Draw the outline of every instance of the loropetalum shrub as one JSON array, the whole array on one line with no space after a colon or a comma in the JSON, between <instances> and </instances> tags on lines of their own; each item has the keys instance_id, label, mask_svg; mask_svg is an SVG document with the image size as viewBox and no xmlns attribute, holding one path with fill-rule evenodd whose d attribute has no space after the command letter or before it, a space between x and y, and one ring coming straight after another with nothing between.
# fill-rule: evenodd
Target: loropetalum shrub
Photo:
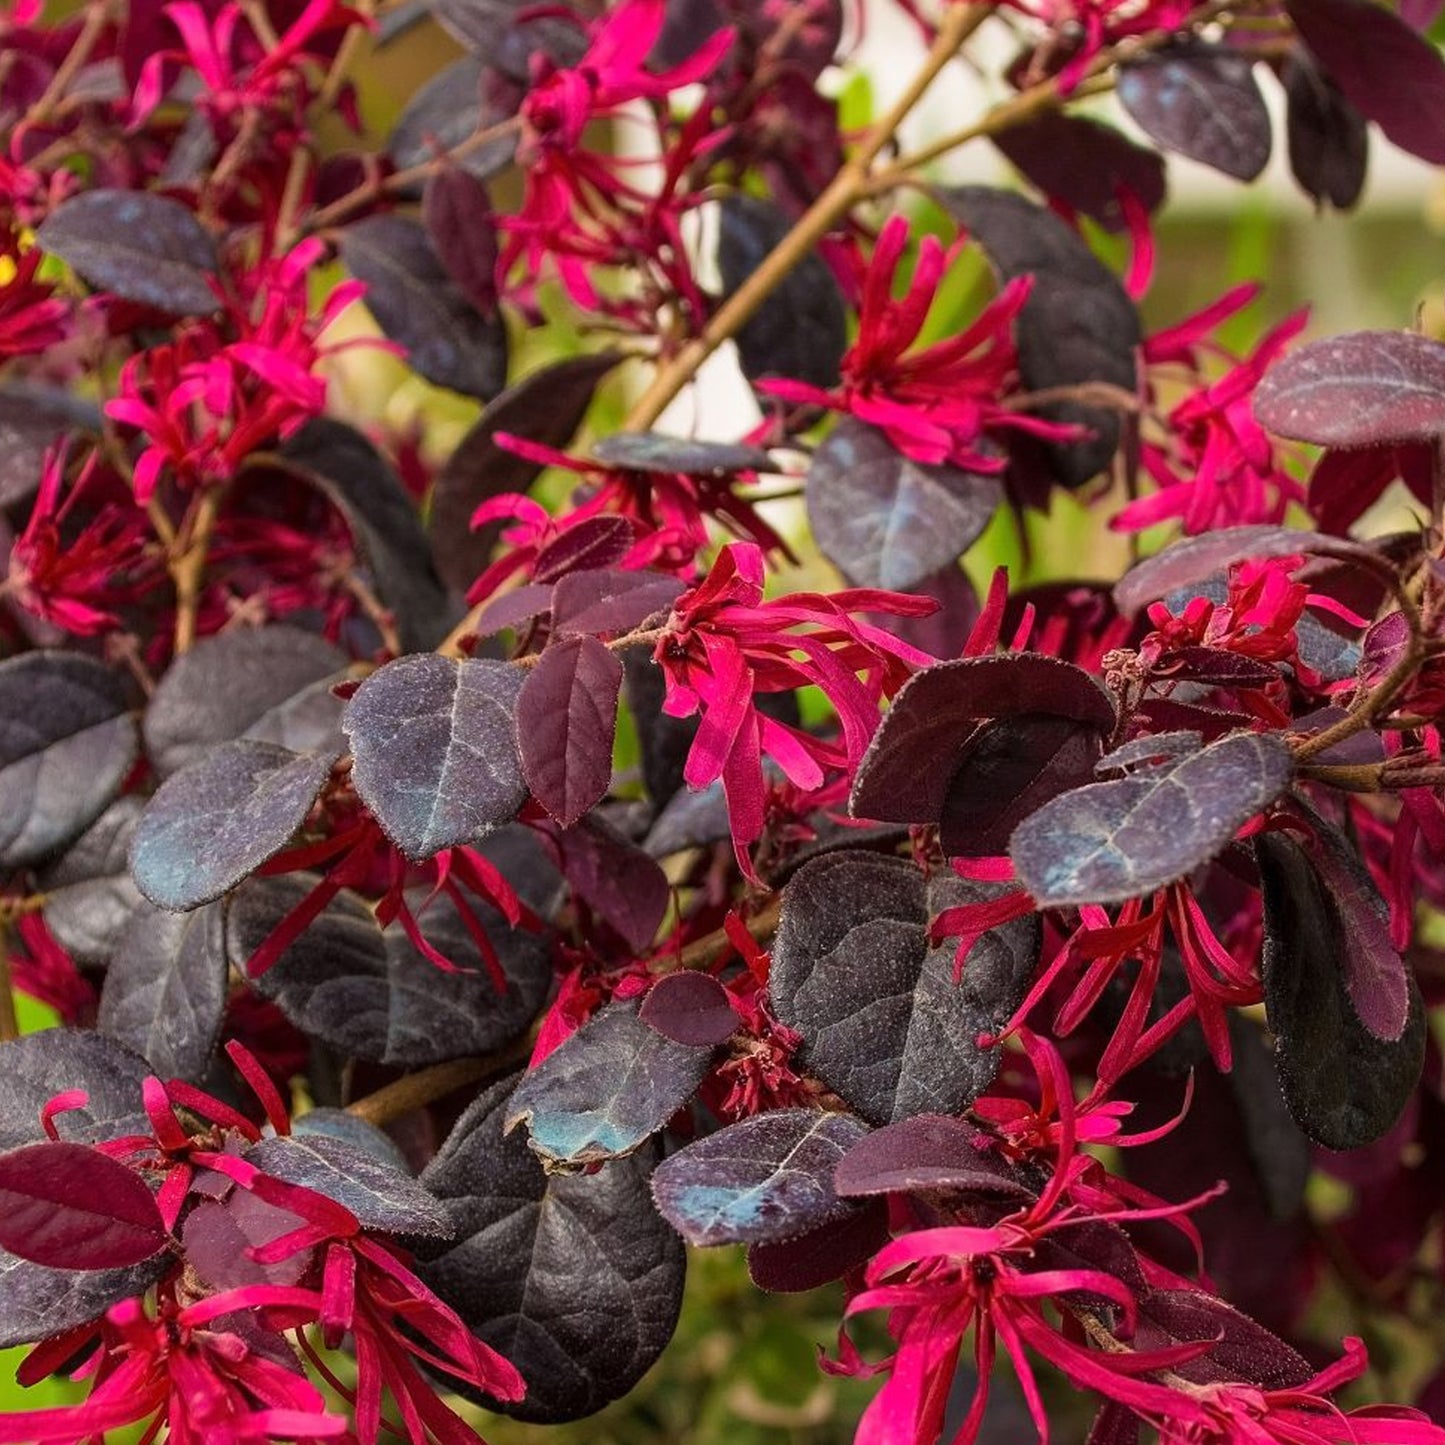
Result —
<instances>
[{"instance_id":1,"label":"loropetalum shrub","mask_svg":"<svg viewBox=\"0 0 1445 1445\"><path fill-rule=\"evenodd\" d=\"M986 1437L990 1382L1004 1355L1041 1438L1094 1416L1090 1442L1445 1442L1445 1375L1397 1353L1388 1323L1439 1319L1445 1082L1429 1023L1445 960L1417 931L1444 902L1445 345L1402 329L1297 344L1302 314L1231 352L1253 285L1183 317L1145 306L1169 152L1250 181L1273 144L1263 88L1282 86L1292 173L1318 205L1355 202L1372 133L1445 163L1445 63L1424 35L1438 2L1047 0L914 7L918 72L866 130L841 129L828 73L853 28L835 0L622 0L610 9L473 0L354 10L333 0L93 0L54 19L18 0L0 40L0 483L9 566L0 589L0 960L0 1345L30 1345L19 1380L73 1374L82 1401L0 1417L0 1442L80 1442L132 1424L172 1441L473 1440L455 1394L535 1423L574 1420L629 1392L669 1342L690 1247L741 1246L763 1291L843 1283L844 1318L824 1370L880 1378L857 1432L864 1445ZM960 564L996 512L1044 513L1060 491L1090 502L1102 526L1174 539L1105 583L971 586ZM346 343L381 348L483 408L449 456L428 437L328 414L328 359ZM370 49L433 17L466 47L372 144L353 102ZM729 341L761 405L747 436L661 435L657 419ZM1018 189L934 186L929 164L969 143L993 144L1018 172ZM934 82L954 88L958 129L903 151L897 127ZM997 292L943 325L939 288L970 251L987 260ZM1418 526L1365 536L1364 514L1399 480L1419 504ZM518 337L534 326L574 339L563 360L514 368ZM597 388L634 398L622 427L580 443ZM66 1025L16 1038L12 988L52 1006ZM763 501L802 490L813 556ZM831 590L787 591L769 573L802 560ZM332 322L365 307L382 337L342 342ZM1113 89L1137 135L1079 110ZM1322 1335L1347 1307L1380 1346ZM314 123L336 112L352 148L321 150Z\"/></svg>"}]
</instances>

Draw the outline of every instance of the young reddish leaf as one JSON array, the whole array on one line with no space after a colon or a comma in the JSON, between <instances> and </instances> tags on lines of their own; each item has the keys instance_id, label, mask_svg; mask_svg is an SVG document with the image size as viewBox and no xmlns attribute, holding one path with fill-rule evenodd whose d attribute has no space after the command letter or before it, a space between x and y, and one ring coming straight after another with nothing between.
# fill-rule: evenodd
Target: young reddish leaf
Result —
<instances>
[{"instance_id":1,"label":"young reddish leaf","mask_svg":"<svg viewBox=\"0 0 1445 1445\"><path fill-rule=\"evenodd\" d=\"M1368 159L1368 131L1365 119L1328 76L1322 73L1307 55L1296 49L1286 58L1283 78L1288 102L1287 131L1291 172L1303 190L1319 204L1326 202L1342 211L1356 203L1365 182Z\"/></svg>"},{"instance_id":2,"label":"young reddish leaf","mask_svg":"<svg viewBox=\"0 0 1445 1445\"><path fill-rule=\"evenodd\" d=\"M711 975L685 969L661 977L645 995L639 1012L642 1021L663 1035L677 1042L697 1046L716 1046L725 1042L740 1028L740 1018L723 986Z\"/></svg>"},{"instance_id":3,"label":"young reddish leaf","mask_svg":"<svg viewBox=\"0 0 1445 1445\"><path fill-rule=\"evenodd\" d=\"M220 266L213 238L192 212L176 200L147 191L95 189L73 197L52 211L36 233L41 248L61 258L94 287L174 315L207 315L220 308L213 285Z\"/></svg>"},{"instance_id":4,"label":"young reddish leaf","mask_svg":"<svg viewBox=\"0 0 1445 1445\"><path fill-rule=\"evenodd\" d=\"M594 458L610 466L633 471L714 476L725 476L745 471L769 471L774 469L770 455L759 448L733 443L723 443L676 437L654 432L619 432L598 440L592 448Z\"/></svg>"},{"instance_id":5,"label":"young reddish leaf","mask_svg":"<svg viewBox=\"0 0 1445 1445\"><path fill-rule=\"evenodd\" d=\"M540 550L533 565L533 578L540 583L554 582L571 571L606 568L622 561L631 549L635 538L633 527L626 518L613 515L603 515L588 518L568 528L559 536Z\"/></svg>"},{"instance_id":6,"label":"young reddish leaf","mask_svg":"<svg viewBox=\"0 0 1445 1445\"><path fill-rule=\"evenodd\" d=\"M519 691L516 712L517 743L524 776L533 795L564 828L571 827L605 795L611 782L613 744L623 671L621 662L605 644L587 635L564 638L547 648Z\"/></svg>"},{"instance_id":7,"label":"young reddish leaf","mask_svg":"<svg viewBox=\"0 0 1445 1445\"><path fill-rule=\"evenodd\" d=\"M1294 1119L1311 1139L1329 1149L1353 1150L1382 1137L1395 1123L1421 1078L1426 1038L1425 1012L1413 974L1407 972L1408 1014L1403 1032L1392 1042L1380 1040L1362 1024L1349 993L1351 939L1336 901L1307 852L1283 832L1265 832L1255 839L1264 908L1264 950L1261 968L1268 1024L1276 1039L1276 1060L1281 1086Z\"/></svg>"},{"instance_id":8,"label":"young reddish leaf","mask_svg":"<svg viewBox=\"0 0 1445 1445\"><path fill-rule=\"evenodd\" d=\"M351 274L367 285L366 303L385 335L407 348L409 364L427 380L485 401L497 395L505 384L508 352L506 329L499 318L484 318L471 307L438 258L420 221L395 214L376 214L348 226L339 239L340 257Z\"/></svg>"},{"instance_id":9,"label":"young reddish leaf","mask_svg":"<svg viewBox=\"0 0 1445 1445\"><path fill-rule=\"evenodd\" d=\"M438 258L467 301L485 318L496 313L498 298L495 271L498 257L497 232L487 191L482 182L461 166L449 164L435 170L425 186L422 220Z\"/></svg>"},{"instance_id":10,"label":"young reddish leaf","mask_svg":"<svg viewBox=\"0 0 1445 1445\"><path fill-rule=\"evenodd\" d=\"M21 1258L52 1268L85 1270L126 1268L144 1262L166 1247L168 1232L150 1189L135 1171L88 1146L57 1141L33 1144L0 1155L0 1246Z\"/></svg>"},{"instance_id":11,"label":"young reddish leaf","mask_svg":"<svg viewBox=\"0 0 1445 1445\"><path fill-rule=\"evenodd\" d=\"M558 635L618 633L628 632L656 616L665 615L685 587L677 578L657 573L597 569L570 572L558 580L552 592L552 621Z\"/></svg>"},{"instance_id":12,"label":"young reddish leaf","mask_svg":"<svg viewBox=\"0 0 1445 1445\"><path fill-rule=\"evenodd\" d=\"M229 991L223 904L217 902L184 914L171 913L142 904L120 936L102 990L97 1027L142 1054L159 1077L200 1081L206 1072L218 1037Z\"/></svg>"},{"instance_id":13,"label":"young reddish leaf","mask_svg":"<svg viewBox=\"0 0 1445 1445\"><path fill-rule=\"evenodd\" d=\"M951 782L965 755L976 723L1025 714L1046 714L1083 723L1103 735L1115 726L1113 701L1096 679L1073 664L1035 653L1012 653L999 656L960 659L928 668L912 677L896 696L857 771L848 808L854 816L894 822L937 822L941 817Z\"/></svg>"},{"instance_id":14,"label":"young reddish leaf","mask_svg":"<svg viewBox=\"0 0 1445 1445\"><path fill-rule=\"evenodd\" d=\"M407 856L421 861L448 847L473 841L514 817L528 797L515 742L515 710L524 675L520 669L492 660L455 661L433 654L417 654L393 661L368 677L351 699L342 720L354 758L353 779L356 789L390 838Z\"/></svg>"},{"instance_id":15,"label":"young reddish leaf","mask_svg":"<svg viewBox=\"0 0 1445 1445\"><path fill-rule=\"evenodd\" d=\"M383 932L367 904L344 889L262 975L250 981L257 994L273 1001L293 1024L347 1056L399 1067L413 1068L501 1049L523 1034L541 1007L553 977L545 935L508 928L501 914L475 901L470 906L494 950L506 984L499 990L467 925L449 896L439 895L420 913L419 924L425 939L456 966L457 972L444 972L420 952L397 921ZM229 957L239 971L285 917L321 880L311 874L249 880L231 900L227 920Z\"/></svg>"},{"instance_id":16,"label":"young reddish leaf","mask_svg":"<svg viewBox=\"0 0 1445 1445\"><path fill-rule=\"evenodd\" d=\"M477 636L483 638L493 636L505 629L517 629L549 614L553 605L553 589L549 584L525 583L498 596L485 606L477 618L476 625Z\"/></svg>"},{"instance_id":17,"label":"young reddish leaf","mask_svg":"<svg viewBox=\"0 0 1445 1445\"><path fill-rule=\"evenodd\" d=\"M137 754L136 729L128 713L126 693L117 675L98 661L78 654L40 649L0 661L0 867L13 868L40 862L75 838L102 813L118 791Z\"/></svg>"},{"instance_id":18,"label":"young reddish leaf","mask_svg":"<svg viewBox=\"0 0 1445 1445\"><path fill-rule=\"evenodd\" d=\"M882 1201L868 1200L840 1219L830 1220L791 1239L749 1246L747 1257L749 1277L758 1288L773 1293L797 1293L814 1289L838 1279L873 1256L889 1239L887 1208Z\"/></svg>"},{"instance_id":19,"label":"young reddish leaf","mask_svg":"<svg viewBox=\"0 0 1445 1445\"><path fill-rule=\"evenodd\" d=\"M782 376L825 388L838 383L840 363L848 344L847 312L839 287L823 258L810 251L734 336L743 373L751 382L768 375ZM792 219L774 203L742 194L727 196L719 205L720 226L717 259L725 295L733 294L792 229Z\"/></svg>"},{"instance_id":20,"label":"young reddish leaf","mask_svg":"<svg viewBox=\"0 0 1445 1445\"><path fill-rule=\"evenodd\" d=\"M509 492L525 492L542 469L540 464L497 446L497 432L520 434L537 443L555 447L565 447L579 427L600 382L621 360L621 353L610 351L569 358L528 374L491 401L439 471L432 493L427 528L439 572L449 586L464 593L486 564L501 529L500 523L472 532L470 519L478 506L488 498Z\"/></svg>"},{"instance_id":21,"label":"young reddish leaf","mask_svg":"<svg viewBox=\"0 0 1445 1445\"><path fill-rule=\"evenodd\" d=\"M674 1331L681 1303L686 1255L682 1240L654 1209L646 1183L657 1154L647 1149L587 1174L546 1173L521 1135L503 1136L502 1121L513 1079L490 1088L467 1109L421 1177L421 1183L448 1205L458 1243L417 1267L428 1284L460 1313L470 1329L514 1363L527 1380L527 1396L519 1403L501 1405L465 1391L489 1408L532 1422L559 1422L589 1415L630 1390L661 1353Z\"/></svg>"},{"instance_id":22,"label":"young reddish leaf","mask_svg":"<svg viewBox=\"0 0 1445 1445\"><path fill-rule=\"evenodd\" d=\"M1296 1349L1218 1297L1197 1289L1152 1289L1140 1301L1139 1322L1133 1346L1144 1352L1183 1342L1216 1341L1212 1349L1197 1359L1182 1362L1175 1368L1188 1379L1203 1383L1244 1379L1268 1390L1302 1386L1314 1374L1314 1368Z\"/></svg>"},{"instance_id":23,"label":"young reddish leaf","mask_svg":"<svg viewBox=\"0 0 1445 1445\"><path fill-rule=\"evenodd\" d=\"M1261 173L1271 152L1271 121L1248 57L1226 48L1186 39L1121 67L1118 94L1125 111L1156 143L1241 181L1251 181Z\"/></svg>"},{"instance_id":24,"label":"young reddish leaf","mask_svg":"<svg viewBox=\"0 0 1445 1445\"><path fill-rule=\"evenodd\" d=\"M1286 0L1285 10L1324 71L1362 115L1378 124L1386 136L1401 148L1434 164L1445 163L1445 64L1435 47L1392 12L1368 0Z\"/></svg>"},{"instance_id":25,"label":"young reddish leaf","mask_svg":"<svg viewBox=\"0 0 1445 1445\"><path fill-rule=\"evenodd\" d=\"M980 244L1002 280L1031 275L1031 292L1015 324L1019 369L1026 390L1041 391L1101 382L1132 391L1137 383L1136 350L1143 338L1137 309L1116 275L1094 255L1080 235L1052 212L1015 193L982 186L967 186L938 191L939 202ZM1081 439L1028 446L1029 437L1011 441L1015 456L1027 456L1038 450L1046 460L1045 470L1070 489L1083 485L1107 465L1117 449L1121 432L1117 411L1067 400L1038 408L1034 415L1087 429Z\"/></svg>"},{"instance_id":26,"label":"young reddish leaf","mask_svg":"<svg viewBox=\"0 0 1445 1445\"><path fill-rule=\"evenodd\" d=\"M1254 395L1255 415L1263 425L1280 435L1325 446L1352 448L1430 440L1445 431L1445 344L1414 333L1393 331L1360 331L1315 341L1292 351L1265 374Z\"/></svg>"},{"instance_id":27,"label":"young reddish leaf","mask_svg":"<svg viewBox=\"0 0 1445 1445\"><path fill-rule=\"evenodd\" d=\"M1163 158L1153 150L1137 145L1116 129L1087 117L1055 111L1018 123L992 137L993 143L1030 183L1050 199L1060 201L1112 231L1124 231L1127 223L1120 204L1120 191L1130 193L1149 214L1161 207L1166 195L1166 170Z\"/></svg>"},{"instance_id":28,"label":"young reddish leaf","mask_svg":"<svg viewBox=\"0 0 1445 1445\"><path fill-rule=\"evenodd\" d=\"M270 715L311 684L341 676L348 662L345 654L319 636L287 625L239 628L200 641L192 650L179 656L161 678L147 705L142 731L148 756L162 779L200 759L217 744L240 737L259 725L264 728Z\"/></svg>"},{"instance_id":29,"label":"young reddish leaf","mask_svg":"<svg viewBox=\"0 0 1445 1445\"><path fill-rule=\"evenodd\" d=\"M665 1160L652 1174L652 1193L660 1213L694 1246L780 1242L843 1218L856 1207L834 1194L833 1169L851 1146L868 1133L867 1126L852 1116L811 1109L785 1109L742 1120L689 1145Z\"/></svg>"},{"instance_id":30,"label":"young reddish leaf","mask_svg":"<svg viewBox=\"0 0 1445 1445\"><path fill-rule=\"evenodd\" d=\"M856 585L904 592L960 557L984 530L1003 496L998 478L945 465L928 467L899 453L882 431L845 417L816 451L808 472L805 494L809 521L818 548Z\"/></svg>"},{"instance_id":31,"label":"young reddish leaf","mask_svg":"<svg viewBox=\"0 0 1445 1445\"><path fill-rule=\"evenodd\" d=\"M643 1146L691 1096L706 1075L714 1049L677 1043L641 1022L635 1003L612 1003L571 1036L520 1081L507 1105L505 1125L508 1132L524 1122L528 1127L531 1148L542 1160L574 1168L631 1154Z\"/></svg>"},{"instance_id":32,"label":"young reddish leaf","mask_svg":"<svg viewBox=\"0 0 1445 1445\"><path fill-rule=\"evenodd\" d=\"M57 861L40 874L39 881L44 894L43 917L52 936L78 964L105 964L112 958L119 935L135 912L146 906L129 872L128 855L131 839L144 807L143 798L126 794L115 801Z\"/></svg>"},{"instance_id":33,"label":"young reddish leaf","mask_svg":"<svg viewBox=\"0 0 1445 1445\"><path fill-rule=\"evenodd\" d=\"M1269 806L1288 786L1293 772L1292 753L1278 734L1238 733L1217 741L1196 753L1109 781L1091 784L1059 795L1019 825L1009 843L1016 874L1040 908L1115 902L1143 896L1185 877L1224 850L1246 822Z\"/></svg>"},{"instance_id":34,"label":"young reddish leaf","mask_svg":"<svg viewBox=\"0 0 1445 1445\"><path fill-rule=\"evenodd\" d=\"M1024 1184L994 1148L992 1138L961 1118L923 1113L876 1130L854 1144L834 1170L834 1186L841 1196L854 1198L893 1193L944 1191L1027 1200L1037 1193Z\"/></svg>"},{"instance_id":35,"label":"young reddish leaf","mask_svg":"<svg viewBox=\"0 0 1445 1445\"><path fill-rule=\"evenodd\" d=\"M131 875L143 895L161 908L182 912L219 898L283 848L300 827L329 776L333 758L302 755L270 743L241 739L223 744L165 781L149 802L131 841Z\"/></svg>"},{"instance_id":36,"label":"young reddish leaf","mask_svg":"<svg viewBox=\"0 0 1445 1445\"><path fill-rule=\"evenodd\" d=\"M943 908L992 896L989 888L941 874L930 880L905 859L842 850L809 861L788 884L773 952L770 980L777 1016L803 1036L802 1061L870 1123L884 1124L921 1113L952 1113L967 1107L992 1081L998 1066L998 1048L979 1048L977 1036L998 1030L1023 998L1038 959L1038 918L1029 916L986 933L973 948L956 983L953 945L931 946L928 923Z\"/></svg>"},{"instance_id":37,"label":"young reddish leaf","mask_svg":"<svg viewBox=\"0 0 1445 1445\"><path fill-rule=\"evenodd\" d=\"M671 885L657 862L601 819L593 815L556 835L562 869L573 889L632 948L641 952L651 946L672 898Z\"/></svg>"}]
</instances>

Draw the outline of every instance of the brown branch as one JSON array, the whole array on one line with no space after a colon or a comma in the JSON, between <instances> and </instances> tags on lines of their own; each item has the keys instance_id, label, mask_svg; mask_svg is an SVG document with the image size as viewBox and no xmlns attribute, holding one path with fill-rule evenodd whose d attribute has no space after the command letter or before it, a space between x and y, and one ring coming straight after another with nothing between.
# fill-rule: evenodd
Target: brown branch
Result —
<instances>
[{"instance_id":1,"label":"brown branch","mask_svg":"<svg viewBox=\"0 0 1445 1445\"><path fill-rule=\"evenodd\" d=\"M196 639L197 615L210 545L224 497L224 488L212 487L199 495L183 533L180 549L170 562L170 570L177 597L177 612L175 628L175 650L178 655L189 651Z\"/></svg>"},{"instance_id":2,"label":"brown branch","mask_svg":"<svg viewBox=\"0 0 1445 1445\"><path fill-rule=\"evenodd\" d=\"M403 1077L348 1106L348 1112L379 1127L447 1096L467 1086L504 1072L525 1060L530 1054L535 1041L536 1028L507 1046L488 1055L445 1062Z\"/></svg>"},{"instance_id":3,"label":"brown branch","mask_svg":"<svg viewBox=\"0 0 1445 1445\"><path fill-rule=\"evenodd\" d=\"M10 1041L18 1038L20 1033L14 999L10 963L9 940L4 933L0 931L0 1041Z\"/></svg>"},{"instance_id":4,"label":"brown branch","mask_svg":"<svg viewBox=\"0 0 1445 1445\"><path fill-rule=\"evenodd\" d=\"M680 969L695 969L707 966L732 949L733 945L725 930L719 929L686 945L677 956L676 967ZM767 939L776 931L781 911L781 899L775 896L745 924L753 938L761 942Z\"/></svg>"}]
</instances>

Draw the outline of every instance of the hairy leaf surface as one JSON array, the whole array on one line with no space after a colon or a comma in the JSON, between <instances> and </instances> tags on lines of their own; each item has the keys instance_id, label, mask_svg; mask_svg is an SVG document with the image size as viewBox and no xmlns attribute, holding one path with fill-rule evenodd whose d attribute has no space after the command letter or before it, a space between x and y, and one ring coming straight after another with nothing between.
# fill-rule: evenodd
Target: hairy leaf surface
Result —
<instances>
[{"instance_id":1,"label":"hairy leaf surface","mask_svg":"<svg viewBox=\"0 0 1445 1445\"><path fill-rule=\"evenodd\" d=\"M45 1136L40 1121L42 1108L57 1094L80 1088L89 1096L82 1106L59 1113L54 1121L62 1139L83 1143L102 1141L127 1133L148 1132L140 1083L152 1072L146 1060L118 1041L92 1030L57 1028L31 1034L0 1044L0 1147L10 1148Z\"/></svg>"},{"instance_id":2,"label":"hairy leaf surface","mask_svg":"<svg viewBox=\"0 0 1445 1445\"><path fill-rule=\"evenodd\" d=\"M676 1042L696 1046L715 1046L724 1043L740 1027L740 1019L726 991L713 976L693 970L683 969L657 980L644 997L639 1011L644 1023Z\"/></svg>"},{"instance_id":3,"label":"hairy leaf surface","mask_svg":"<svg viewBox=\"0 0 1445 1445\"><path fill-rule=\"evenodd\" d=\"M121 932L134 913L146 906L129 872L128 853L133 832L145 807L144 800L132 794L117 799L39 879L44 895L43 916L49 931L78 964L99 964L109 962Z\"/></svg>"}]
</instances>

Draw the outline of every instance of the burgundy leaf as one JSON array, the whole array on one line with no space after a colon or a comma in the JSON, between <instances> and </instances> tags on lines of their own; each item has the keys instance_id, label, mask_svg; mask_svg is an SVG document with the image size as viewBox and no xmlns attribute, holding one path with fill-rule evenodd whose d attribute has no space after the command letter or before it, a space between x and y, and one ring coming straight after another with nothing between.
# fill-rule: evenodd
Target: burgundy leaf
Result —
<instances>
[{"instance_id":1,"label":"burgundy leaf","mask_svg":"<svg viewBox=\"0 0 1445 1445\"><path fill-rule=\"evenodd\" d=\"M1267 686L1279 680L1280 674L1278 668L1266 662L1242 654L1205 646L1188 646L1171 653L1168 674L1169 678L1214 686L1257 688Z\"/></svg>"},{"instance_id":2,"label":"burgundy leaf","mask_svg":"<svg viewBox=\"0 0 1445 1445\"><path fill-rule=\"evenodd\" d=\"M493 599L479 614L475 626L478 637L489 637L505 629L515 629L549 613L553 604L553 588L547 584L525 583Z\"/></svg>"},{"instance_id":3,"label":"burgundy leaf","mask_svg":"<svg viewBox=\"0 0 1445 1445\"><path fill-rule=\"evenodd\" d=\"M438 258L467 301L485 318L495 314L498 298L495 271L498 255L497 235L488 193L483 183L468 171L452 164L438 168L427 182L423 203L422 219Z\"/></svg>"},{"instance_id":4,"label":"burgundy leaf","mask_svg":"<svg viewBox=\"0 0 1445 1445\"><path fill-rule=\"evenodd\" d=\"M652 858L594 815L582 819L577 825L556 834L563 872L579 896L634 949L645 950L653 941L671 899L671 888L666 875Z\"/></svg>"},{"instance_id":5,"label":"burgundy leaf","mask_svg":"<svg viewBox=\"0 0 1445 1445\"><path fill-rule=\"evenodd\" d=\"M1094 770L1101 775L1110 771L1124 771L1142 764L1150 764L1186 756L1198 751L1204 744L1203 736L1197 731L1180 730L1150 734L1130 740L1099 759Z\"/></svg>"},{"instance_id":6,"label":"burgundy leaf","mask_svg":"<svg viewBox=\"0 0 1445 1445\"><path fill-rule=\"evenodd\" d=\"M1186 39L1122 67L1118 85L1119 99L1130 116L1157 144L1240 180L1251 181L1261 173L1271 152L1271 120L1248 57L1225 48Z\"/></svg>"},{"instance_id":7,"label":"burgundy leaf","mask_svg":"<svg viewBox=\"0 0 1445 1445\"><path fill-rule=\"evenodd\" d=\"M842 1277L846 1272L869 1259L889 1238L887 1209L883 1201L871 1200L842 1219L830 1220L792 1239L750 1246L747 1257L749 1276L757 1288L774 1293L796 1293L814 1289Z\"/></svg>"},{"instance_id":8,"label":"burgundy leaf","mask_svg":"<svg viewBox=\"0 0 1445 1445\"><path fill-rule=\"evenodd\" d=\"M1280 435L1325 446L1355 448L1428 440L1445 431L1445 344L1414 333L1393 331L1359 331L1329 338L1297 348L1268 371L1253 395L1255 414L1263 425Z\"/></svg>"},{"instance_id":9,"label":"burgundy leaf","mask_svg":"<svg viewBox=\"0 0 1445 1445\"><path fill-rule=\"evenodd\" d=\"M686 969L661 977L644 997L640 1011L641 1020L660 1033L680 1043L711 1046L723 1043L739 1029L740 1021L725 989L710 975Z\"/></svg>"},{"instance_id":10,"label":"burgundy leaf","mask_svg":"<svg viewBox=\"0 0 1445 1445\"><path fill-rule=\"evenodd\" d=\"M1224 738L1199 752L1106 782L1094 783L1057 796L1016 828L1009 849L1019 879L1041 908L1120 901L1145 895L1185 877L1226 849L1244 823L1269 806L1288 785L1293 773L1292 753L1278 734L1242 733Z\"/></svg>"},{"instance_id":11,"label":"burgundy leaf","mask_svg":"<svg viewBox=\"0 0 1445 1445\"><path fill-rule=\"evenodd\" d=\"M939 821L951 782L972 738L971 724L1025 713L1054 715L1083 723L1103 733L1113 728L1115 718L1113 701L1094 678L1074 665L1039 653L1013 653L1000 656L961 659L931 667L913 677L895 698L857 771L849 806L853 816L908 823Z\"/></svg>"},{"instance_id":12,"label":"burgundy leaf","mask_svg":"<svg viewBox=\"0 0 1445 1445\"><path fill-rule=\"evenodd\" d=\"M1287 0L1286 11L1320 65L1349 101L1399 147L1434 164L1445 163L1445 64L1435 47L1390 10L1366 0Z\"/></svg>"},{"instance_id":13,"label":"burgundy leaf","mask_svg":"<svg viewBox=\"0 0 1445 1445\"><path fill-rule=\"evenodd\" d=\"M120 1268L142 1263L166 1247L168 1233L150 1189L135 1171L86 1145L56 1141L34 1144L0 1155L0 1246L21 1258L50 1267L79 1270Z\"/></svg>"},{"instance_id":14,"label":"burgundy leaf","mask_svg":"<svg viewBox=\"0 0 1445 1445\"><path fill-rule=\"evenodd\" d=\"M1244 1379L1269 1390L1302 1386L1313 1374L1313 1366L1290 1345L1218 1297L1195 1289L1154 1289L1140 1302L1139 1323L1133 1345L1144 1352L1180 1342L1218 1341L1200 1360L1185 1362L1177 1368L1188 1378L1207 1382L1228 1379Z\"/></svg>"},{"instance_id":15,"label":"burgundy leaf","mask_svg":"<svg viewBox=\"0 0 1445 1445\"><path fill-rule=\"evenodd\" d=\"M605 795L611 782L613 745L623 670L621 662L605 644L590 636L567 637L545 649L518 694L516 713L517 742L524 776L533 795L566 829L574 824Z\"/></svg>"},{"instance_id":16,"label":"burgundy leaf","mask_svg":"<svg viewBox=\"0 0 1445 1445\"><path fill-rule=\"evenodd\" d=\"M682 582L674 577L650 572L622 571L603 568L570 572L558 580L554 588L552 604L554 629L560 634L595 634L628 632L655 616L665 613L684 589Z\"/></svg>"},{"instance_id":17,"label":"burgundy leaf","mask_svg":"<svg viewBox=\"0 0 1445 1445\"><path fill-rule=\"evenodd\" d=\"M960 1117L922 1113L876 1130L855 1143L834 1170L834 1184L838 1195L851 1198L891 1193L953 1191L1019 1199L1033 1199L1034 1193L992 1147L992 1138Z\"/></svg>"},{"instance_id":18,"label":"burgundy leaf","mask_svg":"<svg viewBox=\"0 0 1445 1445\"><path fill-rule=\"evenodd\" d=\"M539 552L533 567L534 580L540 583L555 582L567 573L578 570L607 568L623 560L633 543L634 535L631 524L622 516L604 515L586 519L567 529Z\"/></svg>"}]
</instances>

